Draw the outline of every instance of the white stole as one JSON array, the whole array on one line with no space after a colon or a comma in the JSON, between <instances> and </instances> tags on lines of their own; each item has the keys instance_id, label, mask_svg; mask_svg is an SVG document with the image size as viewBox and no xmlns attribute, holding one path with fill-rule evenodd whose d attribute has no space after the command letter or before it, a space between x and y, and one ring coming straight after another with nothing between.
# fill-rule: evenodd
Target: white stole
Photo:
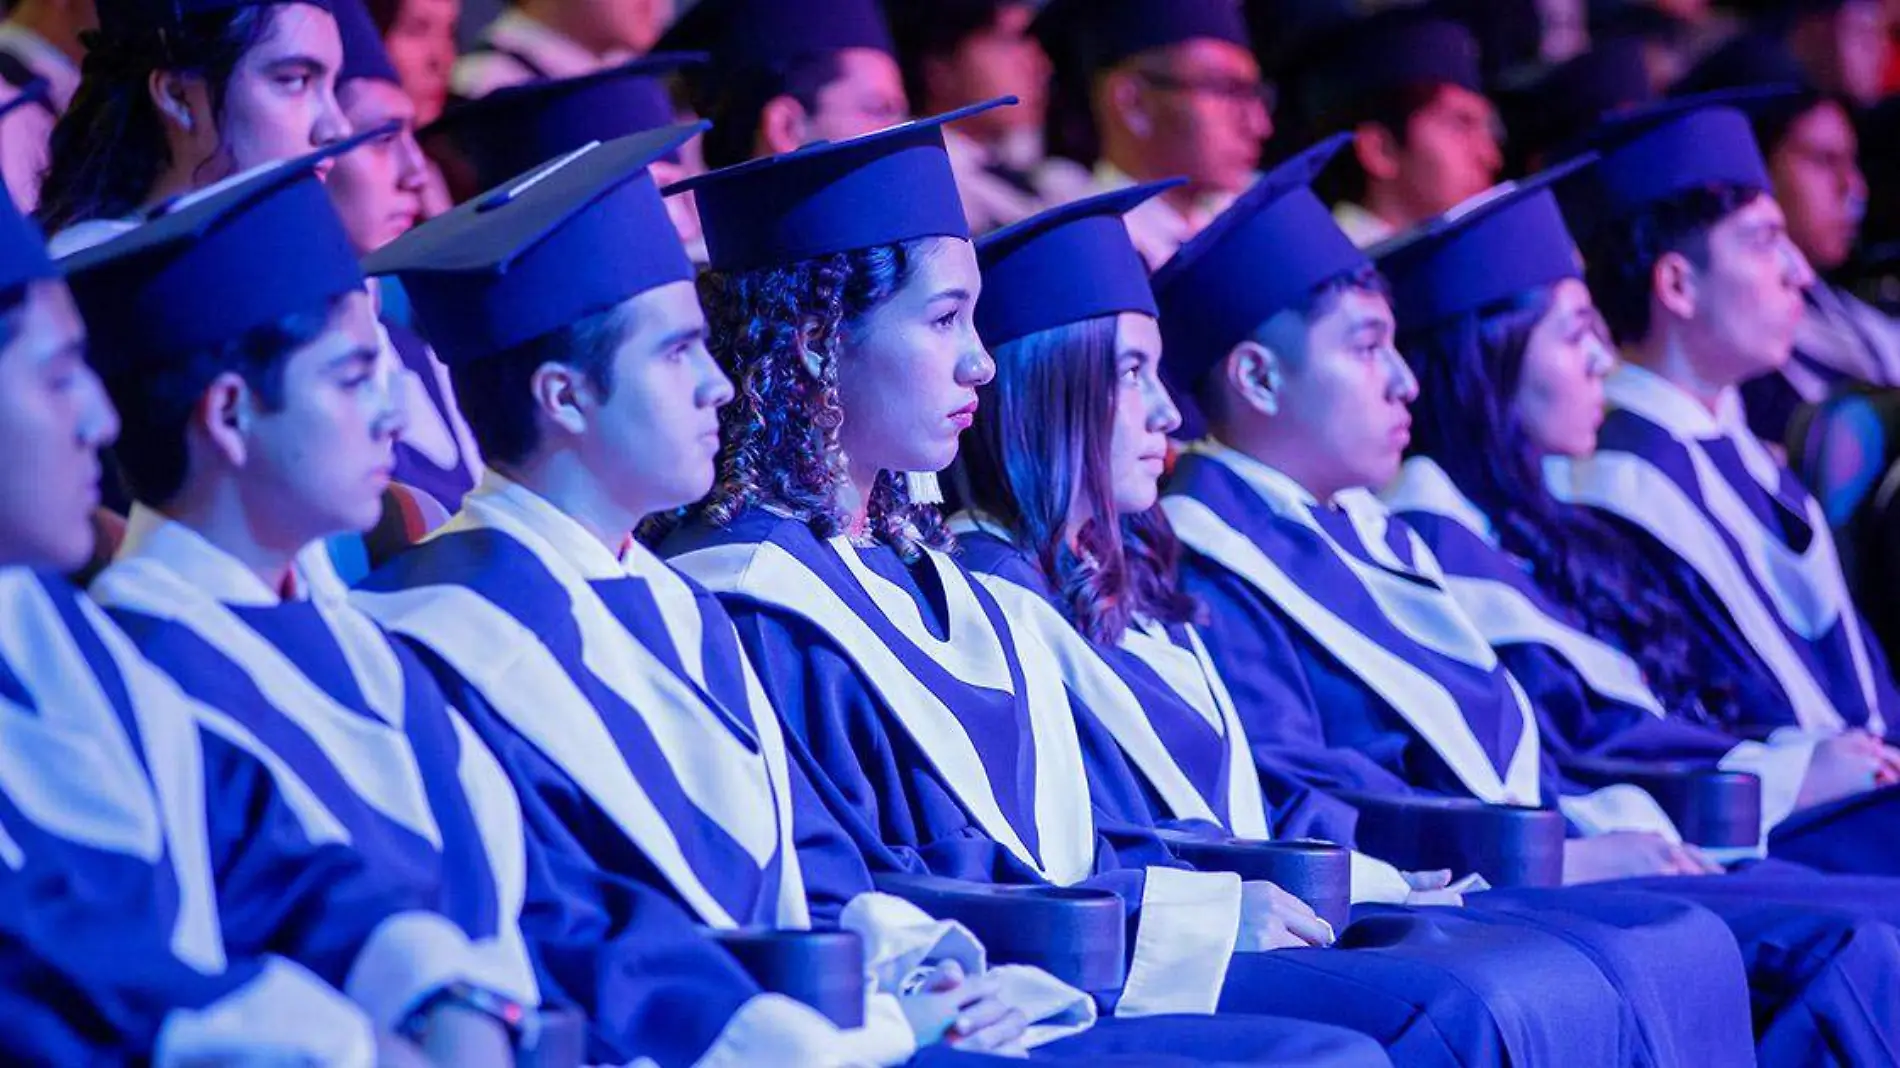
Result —
<instances>
[{"instance_id":1,"label":"white stole","mask_svg":"<svg viewBox=\"0 0 1900 1068\"><path fill-rule=\"evenodd\" d=\"M1407 721L1444 761L1473 795L1486 802L1534 805L1540 803L1539 732L1528 701L1515 680L1505 675L1522 719L1521 737L1501 777L1449 691L1427 673L1369 637L1321 603L1247 537L1197 499L1173 493L1163 497L1163 507L1182 542L1243 578L1274 602ZM1282 474L1211 441L1195 447L1197 453L1228 468L1243 479L1275 514L1314 530L1390 614L1393 624L1422 644L1486 671L1497 668L1495 653L1470 626L1448 594L1436 595L1360 561L1334 543L1309 513L1312 505ZM1415 559L1430 562L1429 550L1414 542ZM1366 545L1383 549L1382 539L1367 536Z\"/></svg>"}]
</instances>

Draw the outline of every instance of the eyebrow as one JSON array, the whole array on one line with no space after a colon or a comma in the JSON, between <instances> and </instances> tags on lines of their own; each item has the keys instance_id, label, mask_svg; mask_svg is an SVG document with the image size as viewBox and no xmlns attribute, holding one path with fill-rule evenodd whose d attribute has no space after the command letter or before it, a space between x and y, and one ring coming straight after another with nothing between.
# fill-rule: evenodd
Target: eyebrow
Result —
<instances>
[{"instance_id":1,"label":"eyebrow","mask_svg":"<svg viewBox=\"0 0 1900 1068\"><path fill-rule=\"evenodd\" d=\"M930 297L927 303L934 303L949 299L964 301L970 300L971 296L969 290L958 287L953 287L938 292Z\"/></svg>"},{"instance_id":2,"label":"eyebrow","mask_svg":"<svg viewBox=\"0 0 1900 1068\"><path fill-rule=\"evenodd\" d=\"M316 57L308 54L292 54L272 59L265 64L265 70L276 73L292 68L299 68L311 74L322 74L328 70L328 65Z\"/></svg>"},{"instance_id":3,"label":"eyebrow","mask_svg":"<svg viewBox=\"0 0 1900 1068\"><path fill-rule=\"evenodd\" d=\"M326 365L327 369L334 370L351 363L364 362L373 362L380 354L379 348L375 346L359 346L339 354L331 359Z\"/></svg>"},{"instance_id":4,"label":"eyebrow","mask_svg":"<svg viewBox=\"0 0 1900 1068\"><path fill-rule=\"evenodd\" d=\"M703 326L698 326L680 329L664 336L656 343L655 348L660 351L670 350L677 346L692 342L704 340L708 334L708 329Z\"/></svg>"}]
</instances>

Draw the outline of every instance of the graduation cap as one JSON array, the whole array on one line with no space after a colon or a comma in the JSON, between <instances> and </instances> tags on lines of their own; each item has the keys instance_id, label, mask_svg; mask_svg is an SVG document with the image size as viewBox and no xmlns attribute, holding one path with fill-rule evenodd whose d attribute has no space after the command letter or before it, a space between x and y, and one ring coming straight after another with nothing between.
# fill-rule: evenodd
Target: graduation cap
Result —
<instances>
[{"instance_id":1,"label":"graduation cap","mask_svg":"<svg viewBox=\"0 0 1900 1068\"><path fill-rule=\"evenodd\" d=\"M459 104L421 132L425 140L445 139L474 169L474 184L481 189L495 186L586 145L673 126L678 120L664 79L675 72L704 62L702 54L652 54L625 64L578 77L517 84ZM678 160L677 146L664 158Z\"/></svg>"},{"instance_id":2,"label":"graduation cap","mask_svg":"<svg viewBox=\"0 0 1900 1068\"><path fill-rule=\"evenodd\" d=\"M1768 170L1743 107L1787 98L1787 89L1760 88L1668 99L1608 117L1586 137L1582 148L1599 153L1598 163L1559 185L1558 194L1574 234L1585 242L1602 226L1638 214L1648 207L1692 189L1715 185L1771 189Z\"/></svg>"},{"instance_id":3,"label":"graduation cap","mask_svg":"<svg viewBox=\"0 0 1900 1068\"><path fill-rule=\"evenodd\" d=\"M390 59L381 33L377 28L363 0L329 0L329 6L337 21L342 47L342 64L337 75L337 84L367 78L400 85L401 81Z\"/></svg>"},{"instance_id":4,"label":"graduation cap","mask_svg":"<svg viewBox=\"0 0 1900 1068\"><path fill-rule=\"evenodd\" d=\"M1063 205L999 230L977 242L977 251L985 284L975 312L976 326L985 344L991 347L1057 327L1124 312L1158 315L1145 264L1133 244L1122 216L1158 194L1184 183L1183 179L1169 179L1105 193Z\"/></svg>"},{"instance_id":5,"label":"graduation cap","mask_svg":"<svg viewBox=\"0 0 1900 1068\"><path fill-rule=\"evenodd\" d=\"M970 231L943 137L944 125L1016 101L1009 96L838 142L818 142L781 155L758 159L687 179L666 189L667 194L694 191L712 268L730 273L793 264L823 256L937 236L969 239Z\"/></svg>"},{"instance_id":6,"label":"graduation cap","mask_svg":"<svg viewBox=\"0 0 1900 1068\"><path fill-rule=\"evenodd\" d=\"M1485 89L1478 40L1464 24L1424 9L1391 8L1341 25L1315 43L1311 58L1297 65L1295 93L1309 120L1317 120L1361 106L1364 102L1410 85L1451 84L1479 94Z\"/></svg>"},{"instance_id":7,"label":"graduation cap","mask_svg":"<svg viewBox=\"0 0 1900 1068\"><path fill-rule=\"evenodd\" d=\"M1573 154L1562 152L1592 130L1605 116L1653 102L1656 96L1650 82L1643 39L1635 37L1614 37L1562 63L1548 67L1497 94L1511 135L1510 144L1522 160Z\"/></svg>"},{"instance_id":8,"label":"graduation cap","mask_svg":"<svg viewBox=\"0 0 1900 1068\"><path fill-rule=\"evenodd\" d=\"M1502 184L1410 232L1385 243L1371 253L1388 284L1400 331L1420 330L1487 307L1518 294L1582 275L1582 265L1551 186L1594 160L1585 156L1521 182Z\"/></svg>"},{"instance_id":9,"label":"graduation cap","mask_svg":"<svg viewBox=\"0 0 1900 1068\"><path fill-rule=\"evenodd\" d=\"M1192 394L1208 371L1236 345L1274 315L1299 303L1323 284L1368 268L1371 260L1342 232L1309 183L1351 137L1342 133L1317 144L1270 171L1161 267L1152 280L1165 344L1164 367L1175 385Z\"/></svg>"},{"instance_id":10,"label":"graduation cap","mask_svg":"<svg viewBox=\"0 0 1900 1068\"><path fill-rule=\"evenodd\" d=\"M1062 57L1091 74L1112 68L1134 55L1196 39L1224 40L1245 49L1251 49L1246 16L1238 0L1049 0L1031 27L1050 55Z\"/></svg>"},{"instance_id":11,"label":"graduation cap","mask_svg":"<svg viewBox=\"0 0 1900 1068\"><path fill-rule=\"evenodd\" d=\"M423 331L445 363L454 366L489 357L608 309L655 287L693 279L694 271L670 221L662 198L647 167L705 128L704 123L668 127L583 147L513 182L483 194L418 227L368 256L364 266L371 275L399 275Z\"/></svg>"},{"instance_id":12,"label":"graduation cap","mask_svg":"<svg viewBox=\"0 0 1900 1068\"><path fill-rule=\"evenodd\" d=\"M780 70L801 57L859 48L895 55L895 47L877 0L699 0L670 26L655 45L653 52L710 54L713 74L722 77L749 72Z\"/></svg>"},{"instance_id":13,"label":"graduation cap","mask_svg":"<svg viewBox=\"0 0 1900 1068\"><path fill-rule=\"evenodd\" d=\"M294 314L325 311L331 300L365 284L354 248L316 171L318 164L393 130L389 123L297 159L264 165L175 201L167 210L121 236L67 256L59 261L90 331L92 361L107 375L143 364L185 360Z\"/></svg>"},{"instance_id":14,"label":"graduation cap","mask_svg":"<svg viewBox=\"0 0 1900 1068\"><path fill-rule=\"evenodd\" d=\"M57 278L60 273L47 253L44 237L37 227L21 213L8 197L0 197L0 292L6 292L37 280Z\"/></svg>"},{"instance_id":15,"label":"graduation cap","mask_svg":"<svg viewBox=\"0 0 1900 1068\"><path fill-rule=\"evenodd\" d=\"M206 14L232 11L247 7L261 7L284 0L97 0L97 13L101 32L109 36L134 34L180 27L189 19ZM298 0L328 11L332 10L332 0Z\"/></svg>"}]
</instances>

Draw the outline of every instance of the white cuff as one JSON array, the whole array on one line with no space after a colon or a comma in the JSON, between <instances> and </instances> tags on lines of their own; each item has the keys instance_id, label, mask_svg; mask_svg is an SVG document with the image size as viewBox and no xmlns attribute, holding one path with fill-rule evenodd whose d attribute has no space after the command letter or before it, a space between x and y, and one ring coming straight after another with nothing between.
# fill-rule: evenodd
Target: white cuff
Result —
<instances>
[{"instance_id":1,"label":"white cuff","mask_svg":"<svg viewBox=\"0 0 1900 1068\"><path fill-rule=\"evenodd\" d=\"M1793 813L1816 747L1828 736L1785 727L1771 735L1767 743L1747 741L1739 743L1723 757L1718 766L1723 770L1754 774L1761 781L1761 812L1763 837Z\"/></svg>"},{"instance_id":2,"label":"white cuff","mask_svg":"<svg viewBox=\"0 0 1900 1068\"><path fill-rule=\"evenodd\" d=\"M374 930L351 967L344 990L371 1018L379 1031L395 1031L430 993L457 981L480 983L482 978L475 951L462 930L445 917L430 912L408 912L389 917Z\"/></svg>"},{"instance_id":3,"label":"white cuff","mask_svg":"<svg viewBox=\"0 0 1900 1068\"><path fill-rule=\"evenodd\" d=\"M203 1009L174 1011L167 1015L152 1056L155 1068L218 1064L275 1065L323 1064L329 1068L370 1068L376 1058L374 1034L370 1021L359 1008L302 966L280 958L269 958L255 979Z\"/></svg>"},{"instance_id":4,"label":"white cuff","mask_svg":"<svg viewBox=\"0 0 1900 1068\"><path fill-rule=\"evenodd\" d=\"M1559 797L1559 808L1564 816L1579 827L1587 837L1617 832L1645 832L1657 834L1675 844L1682 841L1679 829L1648 792L1632 784L1618 783L1584 795Z\"/></svg>"},{"instance_id":5,"label":"white cuff","mask_svg":"<svg viewBox=\"0 0 1900 1068\"><path fill-rule=\"evenodd\" d=\"M1410 895L1411 887L1398 868L1386 862L1354 850L1350 855L1351 862L1350 881L1350 899L1353 904L1404 904Z\"/></svg>"},{"instance_id":6,"label":"white cuff","mask_svg":"<svg viewBox=\"0 0 1900 1068\"><path fill-rule=\"evenodd\" d=\"M1242 890L1239 875L1225 872L1198 872L1149 867L1146 874L1134 953L1116 1013L1120 1016L1213 1012L1217 1006L1238 935Z\"/></svg>"}]
</instances>

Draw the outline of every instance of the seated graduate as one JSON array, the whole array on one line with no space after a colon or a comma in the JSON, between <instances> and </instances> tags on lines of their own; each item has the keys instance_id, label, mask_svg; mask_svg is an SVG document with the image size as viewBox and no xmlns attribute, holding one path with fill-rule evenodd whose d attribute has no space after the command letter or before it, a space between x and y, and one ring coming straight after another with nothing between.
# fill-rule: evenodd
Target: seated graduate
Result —
<instances>
[{"instance_id":1,"label":"seated graduate","mask_svg":"<svg viewBox=\"0 0 1900 1068\"><path fill-rule=\"evenodd\" d=\"M1198 606L1178 589L1174 567L1181 551L1156 503L1167 437L1181 418L1158 374L1160 335L1147 278L1119 212L1155 189L1151 185L1070 205L979 242L985 286L976 321L997 362L997 378L979 390L984 410L964 448L959 486L974 510L952 518L962 563L976 573L1016 626L1032 628L1055 652L1075 702L1086 757L1093 762L1125 755L1140 775L1139 794L1097 799L1193 830L1265 840L1272 833L1245 727L1197 635ZM1323 963L1308 959L1298 995L1311 1003L1338 998L1355 1004L1354 1025L1385 1038L1397 1061L1419 1056L1418 1044L1445 1043L1459 1057L1484 1046L1447 987L1483 993L1478 1026L1488 1031L1495 1013L1513 1059L1523 1059L1540 1040L1554 1048L1577 1049L1562 1031L1586 1017L1544 998L1526 1015L1510 990L1533 972L1542 984L1581 961L1543 947L1552 937L1516 926L1509 917L1436 910L1402 919L1382 908L1376 931L1361 927L1348 936L1353 946L1421 964L1407 943L1425 928L1457 953L1434 951L1400 986L1348 950ZM1645 1025L1675 1027L1674 1045L1711 1054L1726 1040L1730 1053L1746 1058L1748 1028L1739 972L1731 961L1733 998L1711 1000L1712 1012L1669 1018L1665 1009L1641 1014ZM1408 877L1368 857L1354 857L1354 898L1399 901L1409 897ZM1300 798L1273 811L1281 820L1300 821L1299 806L1334 800L1269 771L1269 793ZM1380 1025L1378 994L1395 991L1424 1000L1391 1031ZM1443 887L1450 873L1409 877L1422 887ZM1705 935L1727 941L1711 917ZM1413 1026L1421 1013L1435 1021L1430 1029ZM1477 900L1489 904L1509 895L1492 892Z\"/></svg>"},{"instance_id":2,"label":"seated graduate","mask_svg":"<svg viewBox=\"0 0 1900 1068\"><path fill-rule=\"evenodd\" d=\"M347 136L350 130L333 94L342 59L336 22L323 0L107 0L99 6L99 28L90 40L81 86L54 131L49 166L37 215L49 234L57 257L131 229L142 214L169 200L264 163L295 158Z\"/></svg>"},{"instance_id":3,"label":"seated graduate","mask_svg":"<svg viewBox=\"0 0 1900 1068\"><path fill-rule=\"evenodd\" d=\"M422 323L449 362L469 419L493 466L448 527L368 578L354 599L384 625L421 645L521 790L531 833L546 846L563 905L557 922L537 917L529 938L580 945L592 929L624 926L617 901L596 886L621 880L654 886L711 928L847 925L866 935L874 989L864 1033L840 1034L813 1012L769 994L736 1014L723 1044L768 1040L801 1063L898 1062L937 1037L904 983L916 965L935 964L924 990L968 989L949 1044L978 1051L1014 1046L1026 1023L990 977L959 985L958 972L979 965L981 948L899 900L875 895L862 860L787 762L778 719L717 600L667 567L630 534L644 517L695 502L712 486L720 409L733 389L709 356L691 268L648 167L699 130L685 125L614 141L564 157L436 220L370 258L369 270L398 274L415 296ZM1037 1019L1071 1009L1063 1023L1086 1026L1094 1011L1083 994L1041 975ZM579 990L592 1015L611 1018L616 1008Z\"/></svg>"},{"instance_id":4,"label":"seated graduate","mask_svg":"<svg viewBox=\"0 0 1900 1068\"><path fill-rule=\"evenodd\" d=\"M980 283L939 127L948 117L745 166L697 180L715 271L702 280L715 354L740 393L722 412L721 481L710 503L664 544L675 565L721 595L764 686L789 724L787 748L876 872L917 872L1022 885L1090 885L1118 891L1135 913L1134 962L1115 1008L1122 1016L1273 1005L1265 954L1232 955L1236 944L1257 948L1287 928L1265 883L1244 889L1234 875L1192 872L1172 859L1148 827L1098 822L1067 696L1044 646L1005 622L1000 606L942 550L941 521L910 489L950 462L991 366L970 322ZM1288 1040L1334 1042L1336 1032L1299 1025ZM1183 1052L1211 1048L1185 1036ZM1601 1021L1615 1043L1616 1020Z\"/></svg>"},{"instance_id":5,"label":"seated graduate","mask_svg":"<svg viewBox=\"0 0 1900 1068\"><path fill-rule=\"evenodd\" d=\"M355 150L338 157L325 183L356 252L365 257L408 231L422 218L423 195L431 170L417 142L415 106L400 85L398 76L363 0L330 0L343 45L336 94L344 116L356 133L394 126ZM401 367L404 430L395 447L394 480L423 492L452 512L480 475L479 453L456 404L446 370L421 338L405 325L392 321L382 304L391 294L388 287L376 287L378 318L387 343Z\"/></svg>"},{"instance_id":6,"label":"seated graduate","mask_svg":"<svg viewBox=\"0 0 1900 1068\"><path fill-rule=\"evenodd\" d=\"M1555 498L1594 509L1668 580L1667 593L1709 657L1727 665L1734 695L1706 712L1727 716L1733 729L1763 734L1789 727L1830 736L1851 729L1882 737L1900 711L1900 698L1889 665L1852 602L1823 509L1744 424L1737 386L1788 361L1814 271L1792 242L1745 115L1716 97L1679 99L1612 119L1598 133L1603 158L1557 190L1571 229L1583 246L1588 286L1625 361L1604 384L1610 410L1589 458L1551 457L1544 474ZM1615 628L1636 606L1615 600L1568 605L1594 628ZM1822 868L1894 863L1900 852L1857 857L1816 848L1798 858ZM1880 744L1872 785L1900 783L1900 752Z\"/></svg>"},{"instance_id":7,"label":"seated graduate","mask_svg":"<svg viewBox=\"0 0 1900 1068\"><path fill-rule=\"evenodd\" d=\"M424 906L377 925L371 900L331 917L325 976L364 1002L383 1026L393 1026L419 1004L439 1003L452 1009L440 1021L505 1046L537 988L516 924L524 877L519 810L501 768L447 706L425 672L368 621L321 587L324 535L369 527L379 514L399 422L356 257L307 156L236 181L62 262L91 331L90 357L125 420L114 458L136 503L118 556L91 590L150 659L187 692L256 742L265 757L292 768L375 873L397 880ZM234 942L283 908L270 892L219 893L226 938ZM242 818L212 802L213 817Z\"/></svg>"},{"instance_id":8,"label":"seated graduate","mask_svg":"<svg viewBox=\"0 0 1900 1068\"><path fill-rule=\"evenodd\" d=\"M1607 378L1616 363L1554 196L1541 186L1508 193L1382 252L1378 264L1391 287L1401 343L1421 381L1412 453L1385 500L1424 540L1445 572L1445 584L1525 690L1538 715L1542 743L1561 767L1582 758L1687 761L1755 774L1762 782L1762 824L1771 852L1785 823L1791 833L1818 835L1874 830L1827 803L1870 792L1892 763L1885 745L1864 731L1781 731L1764 743L1737 735L1739 693L1732 665L1715 656L1647 558L1627 551L1626 538L1595 513L1554 499L1542 482L1544 457L1586 458L1595 450ZM1860 851L1892 849L1892 839L1861 835Z\"/></svg>"},{"instance_id":9,"label":"seated graduate","mask_svg":"<svg viewBox=\"0 0 1900 1068\"><path fill-rule=\"evenodd\" d=\"M1428 547L1368 491L1393 479L1410 432L1407 408L1417 383L1392 343L1394 326L1381 281L1302 181L1334 146L1328 143L1274 173L1154 278L1165 346L1163 370L1197 395L1214 434L1179 460L1161 503L1186 552L1181 564L1182 584L1208 607L1202 637L1253 744L1269 769L1296 769L1314 788L1475 798L1490 803L1556 803L1572 824L1564 859L1565 882L1720 871L1711 858L1684 844L1652 797L1624 783L1591 794L1556 773L1542 749L1530 699L1444 585ZM1851 1008L1855 999L1814 985L1798 1004L1785 999L1791 976L1830 974L1843 983L1875 981L1899 947L1888 924L1806 905L1759 904L1768 887L1751 877L1707 881L1676 878L1640 884L1718 913L1741 943L1757 995L1757 1040L1764 1057L1812 1049L1832 1033L1857 1057L1887 1041L1895 1022ZM1541 892L1539 906L1562 908L1581 918L1619 909L1622 887L1610 893ZM1797 872L1788 898L1817 901L1822 890L1811 874ZM1680 942L1647 960L1652 968L1680 961ZM1877 917L1883 889L1863 887ZM1785 952L1797 940L1813 955ZM1331 836L1350 843L1350 827Z\"/></svg>"},{"instance_id":10,"label":"seated graduate","mask_svg":"<svg viewBox=\"0 0 1900 1068\"><path fill-rule=\"evenodd\" d=\"M203 808L172 804L153 777L176 784L201 767L253 787L269 793L270 781L245 760L226 760L215 737L201 742L183 697L80 592L58 576L92 553L90 514L99 500L99 451L117 436L117 416L84 359L84 335L76 308L36 231L7 203L0 206L0 444L11 461L0 475L0 847L0 946L10 966L0 997L10 1024L0 1032L0 1056L13 1063L64 1064L138 1061L166 1065L232 1056L304 1058L342 1066L372 1063L371 1027L363 1013L310 971L280 956L232 954L218 932Z\"/></svg>"}]
</instances>

